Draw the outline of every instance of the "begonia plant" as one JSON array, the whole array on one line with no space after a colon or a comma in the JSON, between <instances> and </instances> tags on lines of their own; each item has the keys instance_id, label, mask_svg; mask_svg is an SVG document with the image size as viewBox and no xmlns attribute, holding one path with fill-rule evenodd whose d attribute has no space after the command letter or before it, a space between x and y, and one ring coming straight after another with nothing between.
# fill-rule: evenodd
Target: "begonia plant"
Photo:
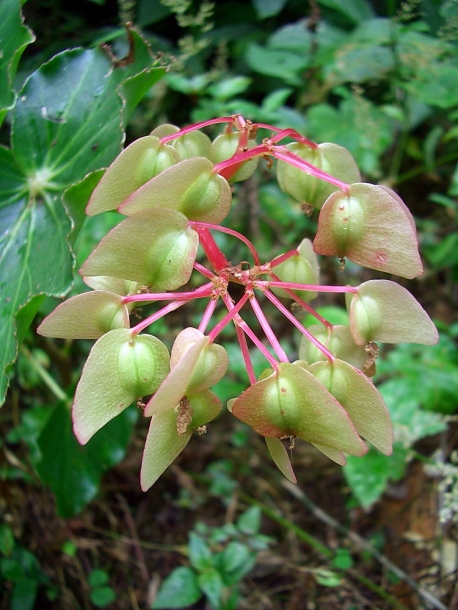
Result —
<instances>
[{"instance_id":1,"label":"begonia plant","mask_svg":"<svg viewBox=\"0 0 458 610\"><path fill-rule=\"evenodd\" d=\"M438 341L438 332L426 312L405 288L389 279L373 279L356 286L344 282L337 286L321 285L318 255L336 257L343 264L346 258L367 268L410 279L423 273L413 216L397 194L386 187L362 183L356 163L346 149L331 143L315 144L292 129L283 130L267 124L254 124L238 115L210 120L181 129L165 124L129 145L107 169L91 196L86 211L89 216L117 209L125 218L103 238L79 271L91 290L62 302L42 323L37 332L51 337L96 339L83 370L73 404L74 431L80 443L84 444L106 423L135 401L150 422L141 469L141 486L146 491L186 446L194 432L202 435L224 406L212 389L231 367L227 352L218 342L219 333L231 324L247 373L247 389L226 404L229 412L264 437L274 463L290 481L297 481L284 440L304 439L334 461L345 465L346 455L361 456L367 452L369 443L388 456L392 450L393 436L388 409L371 379L378 343L414 342L429 345ZM261 164L275 172L280 188L307 211L319 215L316 236L267 261L262 260L250 238L223 224L231 209L233 184L248 179ZM199 298L207 303L197 328L177 329L171 352L155 333L155 321ZM323 292L341 294L349 313L349 325L333 325L309 304ZM272 306L298 333L298 353L287 354L270 323ZM214 237L220 232L241 243L241 260L229 262ZM265 371L256 376L251 350L258 349L266 360ZM224 130L212 140L202 129L221 124ZM304 311L315 320L307 328L301 321ZM232 283L242 289L241 296L233 297Z\"/></svg>"}]
</instances>

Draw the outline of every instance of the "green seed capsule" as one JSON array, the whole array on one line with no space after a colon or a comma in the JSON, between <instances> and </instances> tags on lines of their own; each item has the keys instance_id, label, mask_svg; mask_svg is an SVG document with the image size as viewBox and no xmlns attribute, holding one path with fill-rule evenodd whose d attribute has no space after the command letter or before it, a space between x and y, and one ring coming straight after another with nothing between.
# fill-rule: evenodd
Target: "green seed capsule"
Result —
<instances>
[{"instance_id":1,"label":"green seed capsule","mask_svg":"<svg viewBox=\"0 0 458 610\"><path fill-rule=\"evenodd\" d=\"M149 344L143 342L140 336L128 342L121 345L118 352L118 375L121 386L137 397L142 397L152 392L155 388L155 379L156 359L153 347Z\"/></svg>"}]
</instances>

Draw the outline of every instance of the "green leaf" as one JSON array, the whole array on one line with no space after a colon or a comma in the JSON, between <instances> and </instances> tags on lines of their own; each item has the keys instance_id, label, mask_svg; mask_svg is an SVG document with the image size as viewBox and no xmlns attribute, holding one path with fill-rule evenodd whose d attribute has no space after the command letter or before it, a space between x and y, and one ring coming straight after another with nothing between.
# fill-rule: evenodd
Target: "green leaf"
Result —
<instances>
[{"instance_id":1,"label":"green leaf","mask_svg":"<svg viewBox=\"0 0 458 610\"><path fill-rule=\"evenodd\" d=\"M202 597L202 593L198 584L196 574L191 568L182 566L175 569L163 582L158 594L150 608L158 610L163 609L183 608L194 604Z\"/></svg>"},{"instance_id":2,"label":"green leaf","mask_svg":"<svg viewBox=\"0 0 458 610\"><path fill-rule=\"evenodd\" d=\"M361 83L369 81L388 79L390 73L395 66L395 60L392 50L384 46L373 44L364 44L351 43L338 50L335 56L335 61L324 67L323 73L325 80L334 86L346 82L357 83Z\"/></svg>"},{"instance_id":3,"label":"green leaf","mask_svg":"<svg viewBox=\"0 0 458 610\"><path fill-rule=\"evenodd\" d=\"M189 536L189 559L192 566L198 570L204 570L212 566L213 558L211 550L202 537L193 532L191 532Z\"/></svg>"},{"instance_id":4,"label":"green leaf","mask_svg":"<svg viewBox=\"0 0 458 610\"><path fill-rule=\"evenodd\" d=\"M253 43L248 46L246 53L246 60L250 68L256 72L272 77L281 78L283 82L291 85L300 86L302 82L301 74L306 68L308 64L308 58L300 57L294 52L273 49L269 49Z\"/></svg>"},{"instance_id":5,"label":"green leaf","mask_svg":"<svg viewBox=\"0 0 458 610\"><path fill-rule=\"evenodd\" d=\"M224 584L220 574L216 569L213 568L206 570L198 575L198 584L206 596L212 607L218 610L222 609L221 604L222 593L224 588Z\"/></svg>"},{"instance_id":6,"label":"green leaf","mask_svg":"<svg viewBox=\"0 0 458 610\"><path fill-rule=\"evenodd\" d=\"M52 490L56 498L59 515L68 518L78 513L97 495L101 476L105 471L119 463L123 458L138 414L134 408L126 410L109 423L84 448L78 443L73 433L70 412L65 403L60 403L55 408L39 439L39 443L42 459L36 466L39 476Z\"/></svg>"},{"instance_id":7,"label":"green leaf","mask_svg":"<svg viewBox=\"0 0 458 610\"><path fill-rule=\"evenodd\" d=\"M307 27L305 20L301 20L294 23L285 25L277 30L269 37L268 43L269 49L278 49L292 51L304 55L309 54L312 44L313 36L311 32Z\"/></svg>"},{"instance_id":8,"label":"green leaf","mask_svg":"<svg viewBox=\"0 0 458 610\"><path fill-rule=\"evenodd\" d=\"M285 5L288 0L252 0L252 2L258 18L261 20L273 16L278 15Z\"/></svg>"},{"instance_id":9,"label":"green leaf","mask_svg":"<svg viewBox=\"0 0 458 610\"><path fill-rule=\"evenodd\" d=\"M237 529L246 535L254 535L258 533L260 529L261 525L261 509L257 506L253 506L248 509L238 518L237 523Z\"/></svg>"},{"instance_id":10,"label":"green leaf","mask_svg":"<svg viewBox=\"0 0 458 610\"><path fill-rule=\"evenodd\" d=\"M244 92L248 88L252 81L251 78L244 76L234 76L236 77L226 78L217 82L208 88L208 93L217 100L224 101L232 98Z\"/></svg>"},{"instance_id":11,"label":"green leaf","mask_svg":"<svg viewBox=\"0 0 458 610\"><path fill-rule=\"evenodd\" d=\"M318 3L325 7L330 8L338 12L348 18L349 21L355 24L371 19L374 16L373 11L369 3L364 0L318 0Z\"/></svg>"},{"instance_id":12,"label":"green leaf","mask_svg":"<svg viewBox=\"0 0 458 610\"><path fill-rule=\"evenodd\" d=\"M18 163L26 176L33 176L35 172L45 170L51 173L53 180L68 186L81 179L89 172L108 165L119 152L123 138L121 126L133 104L139 101L137 90L127 90L125 85L137 73L148 69L151 85L164 73L161 69L151 67L152 59L148 47L138 34L134 34L134 61L123 68L113 68L107 56L99 49L88 50L76 49L61 53L42 66L27 80L20 94L13 116L12 146Z\"/></svg>"},{"instance_id":13,"label":"green leaf","mask_svg":"<svg viewBox=\"0 0 458 610\"><path fill-rule=\"evenodd\" d=\"M15 358L17 350L14 317L17 311L36 295L42 293L61 297L70 286L72 278L72 263L66 238L70 230L70 221L56 195L48 194L39 201L29 200L25 191L24 179L11 151L5 148L0 148L0 289L2 296L0 308L0 370L7 372ZM0 376L0 404L2 404L8 381L6 374Z\"/></svg>"},{"instance_id":14,"label":"green leaf","mask_svg":"<svg viewBox=\"0 0 458 610\"><path fill-rule=\"evenodd\" d=\"M7 524L3 523L0 526L0 553L7 557L11 554L13 550L15 545L15 541L13 533L10 527Z\"/></svg>"},{"instance_id":15,"label":"green leaf","mask_svg":"<svg viewBox=\"0 0 458 610\"><path fill-rule=\"evenodd\" d=\"M103 608L114 602L116 599L116 594L114 590L109 586L99 587L90 592L90 600L96 607Z\"/></svg>"},{"instance_id":16,"label":"green leaf","mask_svg":"<svg viewBox=\"0 0 458 610\"><path fill-rule=\"evenodd\" d=\"M397 407L401 403L412 400L425 409L442 413L450 414L458 410L458 349L453 338L441 332L439 342L436 346L399 345L388 353L386 359L381 360L379 368L380 375L385 379L391 378L380 386L389 398L393 415L397 416L400 411ZM408 425L408 416L403 419L403 424Z\"/></svg>"},{"instance_id":17,"label":"green leaf","mask_svg":"<svg viewBox=\"0 0 458 610\"><path fill-rule=\"evenodd\" d=\"M379 388L389 408L397 435L407 445L411 445L418 440L426 436L437 434L445 430L447 425L443 417L438 413L427 411L421 408L423 401L423 387L426 396L431 389L428 382L424 385L428 372L423 369L421 375L414 377L407 376L397 377L381 384ZM456 410L456 395L454 393L453 404Z\"/></svg>"},{"instance_id":18,"label":"green leaf","mask_svg":"<svg viewBox=\"0 0 458 610\"><path fill-rule=\"evenodd\" d=\"M103 175L105 170L97 170L87 175L80 181L68 188L63 195L63 202L68 214L72 219L73 222L72 231L69 237L70 244L73 246L80 231L87 217L85 209L94 190Z\"/></svg>"},{"instance_id":19,"label":"green leaf","mask_svg":"<svg viewBox=\"0 0 458 610\"><path fill-rule=\"evenodd\" d=\"M314 572L314 576L318 584L328 587L335 587L340 586L342 579L340 575L330 570L318 569Z\"/></svg>"},{"instance_id":20,"label":"green leaf","mask_svg":"<svg viewBox=\"0 0 458 610\"><path fill-rule=\"evenodd\" d=\"M105 570L98 569L94 569L89 573L88 578L88 582L89 586L93 588L98 587L104 585L109 582L109 576Z\"/></svg>"},{"instance_id":21,"label":"green leaf","mask_svg":"<svg viewBox=\"0 0 458 610\"><path fill-rule=\"evenodd\" d=\"M31 610L34 608L38 587L38 583L35 579L29 578L23 578L15 583L11 599L11 610Z\"/></svg>"},{"instance_id":22,"label":"green leaf","mask_svg":"<svg viewBox=\"0 0 458 610\"><path fill-rule=\"evenodd\" d=\"M354 94L343 100L337 109L327 104L317 104L310 108L307 114L307 137L318 142L332 142L346 147L352 154L362 172L372 174L379 173L379 159L382 154L392 142L393 134L393 124L381 109L364 97ZM371 130L366 128L370 122Z\"/></svg>"},{"instance_id":23,"label":"green leaf","mask_svg":"<svg viewBox=\"0 0 458 610\"><path fill-rule=\"evenodd\" d=\"M15 546L11 557L0 559L0 573L6 578L14 582L18 582L30 578L38 581L43 580L43 576L40 571L40 566L37 557L30 551L20 546Z\"/></svg>"},{"instance_id":24,"label":"green leaf","mask_svg":"<svg viewBox=\"0 0 458 610\"><path fill-rule=\"evenodd\" d=\"M15 316L18 310L39 294L61 297L69 290L72 280L72 255L68 242L71 224L60 199L66 188L84 178L87 173L109 164L119 152L123 139L122 127L128 113L144 91L148 80L149 86L162 76L163 70L153 67L149 48L139 35L132 31L134 60L123 67L113 67L105 54L99 49L88 50L76 49L59 54L42 66L27 79L12 114L12 149L0 148L0 288L3 296L0 312L0 370L7 372L16 358ZM7 375L0 375L0 402L2 404L8 383ZM134 77L141 71L143 80L138 83Z\"/></svg>"},{"instance_id":25,"label":"green leaf","mask_svg":"<svg viewBox=\"0 0 458 610\"><path fill-rule=\"evenodd\" d=\"M384 492L387 486L389 481L399 481L404 475L407 464L407 456L409 449L396 442L393 447L393 454L390 456L383 455L372 449L364 456L356 459L351 456L347 457L347 464L343 469L344 474L352 492L357 499L360 505L364 508L370 508L381 496Z\"/></svg>"},{"instance_id":26,"label":"green leaf","mask_svg":"<svg viewBox=\"0 0 458 610\"><path fill-rule=\"evenodd\" d=\"M349 550L344 548L337 548L335 556L331 563L334 568L341 570L347 570L353 566L353 560L351 554Z\"/></svg>"},{"instance_id":27,"label":"green leaf","mask_svg":"<svg viewBox=\"0 0 458 610\"><path fill-rule=\"evenodd\" d=\"M256 554L251 551L246 545L235 541L231 541L227 545L221 555L223 579L227 585L232 585L240 581L253 567L256 561Z\"/></svg>"},{"instance_id":28,"label":"green leaf","mask_svg":"<svg viewBox=\"0 0 458 610\"><path fill-rule=\"evenodd\" d=\"M13 87L13 83L18 63L21 56L26 47L35 40L33 33L26 27L24 26L20 10L22 4L21 0L3 0L0 4L0 39L1 43L0 64L0 126L5 116L7 111L13 107L16 97Z\"/></svg>"}]
</instances>

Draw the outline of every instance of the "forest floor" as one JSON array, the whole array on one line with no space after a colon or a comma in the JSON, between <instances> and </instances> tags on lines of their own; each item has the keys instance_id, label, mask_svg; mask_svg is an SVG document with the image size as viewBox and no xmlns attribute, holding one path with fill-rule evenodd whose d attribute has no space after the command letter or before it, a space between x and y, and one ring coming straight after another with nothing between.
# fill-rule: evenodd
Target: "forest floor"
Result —
<instances>
[{"instance_id":1,"label":"forest floor","mask_svg":"<svg viewBox=\"0 0 458 610\"><path fill-rule=\"evenodd\" d=\"M244 446L235 447L231 441L233 431L226 430L218 419L204 437L196 437L153 488L146 493L140 491L139 474L144 429L139 429L124 461L105 475L99 496L78 516L67 520L57 517L52 493L40 486L12 480L1 481L2 512L22 544L36 555L43 571L57 589L57 599L51 602L41 586L35 609L68 610L93 609L87 575L93 568L101 568L109 574L109 583L116 593L116 600L107 608L136 610L150 607L162 581L176 566L189 565L186 553L189 532L201 521L213 529L232 522L254 502L263 510L261 533L273 539L268 548L259 553L255 567L241 583L239 608L272 610L403 609L458 608L458 586L456 582L456 532L438 530L437 486L418 462L411 462L406 479L390 489L370 512L360 509L352 499L340 468L303 442L295 446L293 458L299 485L294 486L281 479L271 462L261 438L251 434ZM339 571L320 547L320 543L335 553L339 548L351 557L351 566ZM64 544L73 542L74 553L63 553ZM204 609L209 608L202 599L191 608ZM0 610L10 610L6 595ZM433 436L428 442L439 442Z\"/></svg>"}]
</instances>

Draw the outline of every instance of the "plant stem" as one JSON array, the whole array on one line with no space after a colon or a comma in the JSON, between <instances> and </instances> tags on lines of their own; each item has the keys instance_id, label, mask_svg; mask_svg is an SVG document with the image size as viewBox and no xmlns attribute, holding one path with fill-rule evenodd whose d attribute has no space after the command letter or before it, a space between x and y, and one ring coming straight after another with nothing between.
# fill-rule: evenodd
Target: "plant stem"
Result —
<instances>
[{"instance_id":1,"label":"plant stem","mask_svg":"<svg viewBox=\"0 0 458 610\"><path fill-rule=\"evenodd\" d=\"M267 298L275 305L280 312L296 326L301 333L307 337L326 357L330 362L334 362L335 358L333 354L317 339L302 325L299 321L277 298L273 293L268 290L267 289L264 293Z\"/></svg>"},{"instance_id":2,"label":"plant stem","mask_svg":"<svg viewBox=\"0 0 458 610\"><path fill-rule=\"evenodd\" d=\"M216 274L218 274L230 265L218 246L215 241L208 228L215 228L214 226L207 223L197 223L191 222L190 225L198 232L200 244L213 268Z\"/></svg>"},{"instance_id":3,"label":"plant stem","mask_svg":"<svg viewBox=\"0 0 458 610\"><path fill-rule=\"evenodd\" d=\"M349 185L337 179L296 155L283 146L276 146L269 152L272 156L300 169L306 173L336 186L347 194L349 190Z\"/></svg>"},{"instance_id":4,"label":"plant stem","mask_svg":"<svg viewBox=\"0 0 458 610\"><path fill-rule=\"evenodd\" d=\"M144 294L128 295L122 298L122 303L125 304L135 302L144 302L142 301L152 302L164 300L190 300L198 298L210 297L214 289L213 281L206 284L192 291L184 292L146 293Z\"/></svg>"},{"instance_id":5,"label":"plant stem","mask_svg":"<svg viewBox=\"0 0 458 610\"><path fill-rule=\"evenodd\" d=\"M280 361L285 362L289 362L289 359L279 342L263 311L253 294L249 301L252 308L269 342Z\"/></svg>"},{"instance_id":6,"label":"plant stem","mask_svg":"<svg viewBox=\"0 0 458 610\"><path fill-rule=\"evenodd\" d=\"M315 292L338 293L350 293L357 294L358 290L356 287L350 286L329 286L302 284L290 282L284 282L280 280L262 280L260 281L256 280L256 287L266 286L267 289L271 287L277 288L308 291Z\"/></svg>"},{"instance_id":7,"label":"plant stem","mask_svg":"<svg viewBox=\"0 0 458 610\"><path fill-rule=\"evenodd\" d=\"M251 241L239 232L229 228L217 225L213 225L208 223L198 222L193 221L189 224L198 232L200 238L202 229L211 230L215 230L235 237L241 241L247 246L251 253L255 264L258 265L260 264L259 256L254 246ZM226 267L231 265L224 257L226 263ZM209 254L205 250L207 257L209 257ZM213 260L209 258L210 261L213 265ZM209 253L213 255L213 250ZM205 251L204 243L202 246Z\"/></svg>"},{"instance_id":8,"label":"plant stem","mask_svg":"<svg viewBox=\"0 0 458 610\"><path fill-rule=\"evenodd\" d=\"M57 383L33 354L23 343L20 348L20 350L27 359L32 368L36 371L39 376L48 388L59 401L68 401L69 399L67 395L61 387Z\"/></svg>"},{"instance_id":9,"label":"plant stem","mask_svg":"<svg viewBox=\"0 0 458 610\"><path fill-rule=\"evenodd\" d=\"M275 369L278 363L248 325L241 317L238 313L234 318L234 323L238 327L240 327L243 331L251 340L268 361L270 365ZM229 295L221 295L223 300L228 308L228 309L232 309L234 306L231 299L230 299ZM251 383L251 376L250 381Z\"/></svg>"},{"instance_id":10,"label":"plant stem","mask_svg":"<svg viewBox=\"0 0 458 610\"><path fill-rule=\"evenodd\" d=\"M170 303L166 306L161 309L157 312L149 316L140 322L131 329L131 334L133 337L162 317L175 310L187 303L189 299L187 300L176 300Z\"/></svg>"},{"instance_id":11,"label":"plant stem","mask_svg":"<svg viewBox=\"0 0 458 610\"><path fill-rule=\"evenodd\" d=\"M221 117L193 124L181 129L175 133L168 136L161 137L161 143L164 144L170 141L172 141L186 134L204 127L216 124L227 123L233 122L233 117Z\"/></svg>"}]
</instances>

